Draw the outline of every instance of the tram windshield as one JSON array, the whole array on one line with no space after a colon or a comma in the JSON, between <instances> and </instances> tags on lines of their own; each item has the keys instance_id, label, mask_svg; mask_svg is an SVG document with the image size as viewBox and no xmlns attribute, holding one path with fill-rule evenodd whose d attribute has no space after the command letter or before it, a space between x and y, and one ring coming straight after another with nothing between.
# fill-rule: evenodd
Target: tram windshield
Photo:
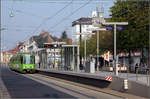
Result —
<instances>
[{"instance_id":1,"label":"tram windshield","mask_svg":"<svg viewBox=\"0 0 150 99\"><path fill-rule=\"evenodd\" d=\"M25 55L24 58L24 64L34 64L34 57L30 55Z\"/></svg>"}]
</instances>

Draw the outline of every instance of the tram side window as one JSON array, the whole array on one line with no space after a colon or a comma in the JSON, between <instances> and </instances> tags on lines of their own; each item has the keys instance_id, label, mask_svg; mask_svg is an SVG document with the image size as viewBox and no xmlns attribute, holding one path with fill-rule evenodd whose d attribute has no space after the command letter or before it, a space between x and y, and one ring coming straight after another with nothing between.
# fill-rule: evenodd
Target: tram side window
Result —
<instances>
[{"instance_id":1,"label":"tram side window","mask_svg":"<svg viewBox=\"0 0 150 99\"><path fill-rule=\"evenodd\" d=\"M24 58L23 63L26 64L26 57L24 55Z\"/></svg>"},{"instance_id":2,"label":"tram side window","mask_svg":"<svg viewBox=\"0 0 150 99\"><path fill-rule=\"evenodd\" d=\"M20 57L21 64L23 64L23 56Z\"/></svg>"},{"instance_id":3,"label":"tram side window","mask_svg":"<svg viewBox=\"0 0 150 99\"><path fill-rule=\"evenodd\" d=\"M35 64L35 57L33 56L31 56L30 62L31 64Z\"/></svg>"}]
</instances>

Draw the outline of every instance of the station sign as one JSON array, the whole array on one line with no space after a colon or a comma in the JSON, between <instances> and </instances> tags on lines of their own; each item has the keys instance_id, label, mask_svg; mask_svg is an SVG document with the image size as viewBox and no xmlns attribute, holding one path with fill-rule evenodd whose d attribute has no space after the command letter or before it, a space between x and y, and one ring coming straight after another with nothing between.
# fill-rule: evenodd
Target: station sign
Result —
<instances>
[{"instance_id":1,"label":"station sign","mask_svg":"<svg viewBox=\"0 0 150 99\"><path fill-rule=\"evenodd\" d=\"M123 30L125 28L122 26L117 26L117 30Z\"/></svg>"},{"instance_id":2,"label":"station sign","mask_svg":"<svg viewBox=\"0 0 150 99\"><path fill-rule=\"evenodd\" d=\"M113 26L106 26L106 30L113 30L114 29Z\"/></svg>"},{"instance_id":3,"label":"station sign","mask_svg":"<svg viewBox=\"0 0 150 99\"><path fill-rule=\"evenodd\" d=\"M106 26L106 30L114 30L114 27L112 26ZM122 26L117 26L117 30L124 30L124 27Z\"/></svg>"}]
</instances>

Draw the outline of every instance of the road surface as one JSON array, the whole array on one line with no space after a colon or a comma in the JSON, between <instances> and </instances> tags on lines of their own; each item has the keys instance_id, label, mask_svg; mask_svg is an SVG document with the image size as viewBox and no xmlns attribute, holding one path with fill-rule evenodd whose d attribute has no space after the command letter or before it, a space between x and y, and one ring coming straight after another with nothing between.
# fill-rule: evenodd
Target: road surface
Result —
<instances>
[{"instance_id":1,"label":"road surface","mask_svg":"<svg viewBox=\"0 0 150 99\"><path fill-rule=\"evenodd\" d=\"M7 67L2 67L1 65L1 79L3 82L6 88L5 93L7 93L8 93L11 98L51 98L56 99L54 98L73 99L123 99L123 97L120 97L113 95L97 91L86 88L81 87L76 85L74 85L56 80L50 77L47 77L43 75L37 73L35 74L22 74L9 70L9 68ZM1 89L0 91L2 91ZM4 96L3 98L5 98ZM6 91L7 89L7 92Z\"/></svg>"}]
</instances>

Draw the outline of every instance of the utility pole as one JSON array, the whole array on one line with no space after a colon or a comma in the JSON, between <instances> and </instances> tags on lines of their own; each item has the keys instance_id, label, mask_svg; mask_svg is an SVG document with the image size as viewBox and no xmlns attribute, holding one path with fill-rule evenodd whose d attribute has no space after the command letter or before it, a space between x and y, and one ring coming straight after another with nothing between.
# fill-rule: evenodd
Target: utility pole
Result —
<instances>
[{"instance_id":1,"label":"utility pole","mask_svg":"<svg viewBox=\"0 0 150 99\"><path fill-rule=\"evenodd\" d=\"M82 61L81 50L80 51L80 68L82 65ZM80 50L81 48L82 36L81 34L80 37ZM80 21L80 33L82 33L82 26Z\"/></svg>"},{"instance_id":2,"label":"utility pole","mask_svg":"<svg viewBox=\"0 0 150 99\"><path fill-rule=\"evenodd\" d=\"M99 69L99 33L101 32L97 31L97 72Z\"/></svg>"},{"instance_id":3,"label":"utility pole","mask_svg":"<svg viewBox=\"0 0 150 99\"><path fill-rule=\"evenodd\" d=\"M2 31L1 27L1 23L0 22L0 67L1 69L2 62L1 64L2 60L1 62L2 55L2 51L1 50L2 50L1 43L2 39L1 41L1 29ZM0 74L1 74L1 70L0 69ZM1 76L2 75L0 75L0 76Z\"/></svg>"},{"instance_id":4,"label":"utility pole","mask_svg":"<svg viewBox=\"0 0 150 99\"><path fill-rule=\"evenodd\" d=\"M87 33L83 32L85 33L78 33L73 35L85 35L84 42L84 66L86 66L86 58L87 54L86 47L86 35L96 35L91 33Z\"/></svg>"},{"instance_id":5,"label":"utility pole","mask_svg":"<svg viewBox=\"0 0 150 99\"><path fill-rule=\"evenodd\" d=\"M116 58L117 60L116 53L116 24L114 24L114 61L115 71L115 75L118 76L118 65L116 65Z\"/></svg>"},{"instance_id":6,"label":"utility pole","mask_svg":"<svg viewBox=\"0 0 150 99\"><path fill-rule=\"evenodd\" d=\"M96 61L97 59L97 63L96 66L97 64L97 69L98 71L99 61L99 57L98 59L99 55L99 37L100 31L106 31L106 29L104 28L91 28L87 30L96 31L97 33L97 47L96 52L97 50L97 56Z\"/></svg>"},{"instance_id":7,"label":"utility pole","mask_svg":"<svg viewBox=\"0 0 150 99\"><path fill-rule=\"evenodd\" d=\"M86 37L83 39L85 39L84 42L85 40L84 47L84 66L86 66Z\"/></svg>"},{"instance_id":8,"label":"utility pole","mask_svg":"<svg viewBox=\"0 0 150 99\"><path fill-rule=\"evenodd\" d=\"M97 72L99 69L99 31L95 31L97 32ZM97 18L99 18L99 15L98 6L96 6Z\"/></svg>"}]
</instances>

